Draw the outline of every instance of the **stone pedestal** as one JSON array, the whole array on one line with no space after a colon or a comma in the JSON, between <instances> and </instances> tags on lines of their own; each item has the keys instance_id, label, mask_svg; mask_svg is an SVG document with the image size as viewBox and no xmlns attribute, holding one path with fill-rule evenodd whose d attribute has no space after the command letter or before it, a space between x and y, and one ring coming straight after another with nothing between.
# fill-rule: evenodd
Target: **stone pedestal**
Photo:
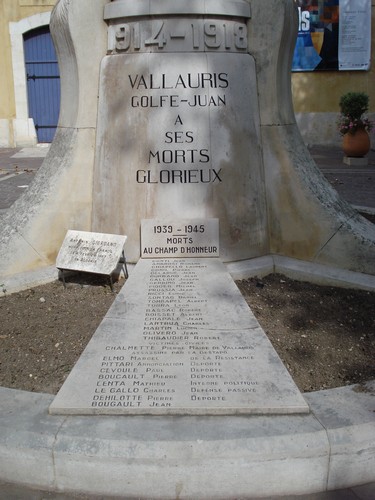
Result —
<instances>
[{"instance_id":1,"label":"stone pedestal","mask_svg":"<svg viewBox=\"0 0 375 500\"><path fill-rule=\"evenodd\" d=\"M267 253L268 243L266 201L262 160L255 64L253 59L244 50L230 53L218 52L173 53L173 37L170 52L143 54L119 54L108 56L102 61L93 202L93 229L102 231L128 235L128 259L135 263L140 257L140 220L148 218L166 218L173 214L174 219L215 217L219 219L221 235L220 242L221 256L225 261L242 260ZM191 28L191 21L183 19L178 27L183 34ZM219 28L219 20L211 21L211 30ZM171 30L164 35L171 38Z\"/></svg>"}]
</instances>

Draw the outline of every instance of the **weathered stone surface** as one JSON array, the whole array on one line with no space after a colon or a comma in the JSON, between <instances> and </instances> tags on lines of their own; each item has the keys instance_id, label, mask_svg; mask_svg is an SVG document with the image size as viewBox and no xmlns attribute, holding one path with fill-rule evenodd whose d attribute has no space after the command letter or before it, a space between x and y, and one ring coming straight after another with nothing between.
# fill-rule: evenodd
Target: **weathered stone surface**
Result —
<instances>
[{"instance_id":1,"label":"weathered stone surface","mask_svg":"<svg viewBox=\"0 0 375 500\"><path fill-rule=\"evenodd\" d=\"M309 409L290 376L223 265L218 259L141 259L54 401L50 407L51 414L151 414L184 415L275 414L307 413Z\"/></svg>"},{"instance_id":2,"label":"weathered stone surface","mask_svg":"<svg viewBox=\"0 0 375 500\"><path fill-rule=\"evenodd\" d=\"M66 235L56 260L56 268L63 270L71 270L109 275L115 270L124 250L124 246L128 236L79 231L69 230Z\"/></svg>"}]
</instances>

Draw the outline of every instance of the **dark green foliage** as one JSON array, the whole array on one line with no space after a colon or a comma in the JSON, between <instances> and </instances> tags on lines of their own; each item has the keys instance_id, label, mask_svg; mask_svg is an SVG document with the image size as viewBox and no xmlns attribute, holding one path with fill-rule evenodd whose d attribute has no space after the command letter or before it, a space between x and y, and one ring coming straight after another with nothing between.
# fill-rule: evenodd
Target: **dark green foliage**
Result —
<instances>
[{"instance_id":1,"label":"dark green foliage","mask_svg":"<svg viewBox=\"0 0 375 500\"><path fill-rule=\"evenodd\" d=\"M341 97L339 102L341 113L345 116L349 117L353 120L359 120L363 114L368 110L369 106L369 99L368 95L363 92L349 92Z\"/></svg>"}]
</instances>

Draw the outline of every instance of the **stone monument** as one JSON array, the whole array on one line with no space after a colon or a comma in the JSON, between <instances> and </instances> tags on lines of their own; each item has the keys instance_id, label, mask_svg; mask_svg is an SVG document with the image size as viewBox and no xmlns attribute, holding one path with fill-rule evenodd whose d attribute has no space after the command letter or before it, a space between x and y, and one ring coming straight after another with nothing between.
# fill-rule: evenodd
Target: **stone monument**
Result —
<instances>
[{"instance_id":1,"label":"stone monument","mask_svg":"<svg viewBox=\"0 0 375 500\"><path fill-rule=\"evenodd\" d=\"M338 196L317 169L301 139L293 114L290 83L290 69L298 19L294 0L58 0L51 20L61 72L62 104L57 135L33 185L4 217L0 235L0 275L7 276L54 264L67 230L127 235L127 259L138 264L50 408L50 413L76 415L68 418L50 417L36 404L28 407L17 434L17 452L23 436L37 430L38 466L54 488L64 492L160 498L218 498L310 493L342 483L342 470L350 480L353 461L364 479L370 449L358 430L360 446L354 448L351 427L345 438L346 413L323 412L327 402L315 404L316 418L292 383L222 263L241 262L270 254L375 275L375 229ZM207 219L219 220L219 241L198 239L196 245L213 257L163 259L143 258L175 247L183 254L191 247L189 232L198 232ZM143 224L157 236L171 234L171 240L151 239L141 246L140 228ZM130 418L98 417L98 413L139 413ZM340 408L347 405L347 397L340 394ZM357 409L358 395L348 401ZM178 236L179 224L183 224L184 236Z\"/></svg>"},{"instance_id":2,"label":"stone monument","mask_svg":"<svg viewBox=\"0 0 375 500\"><path fill-rule=\"evenodd\" d=\"M140 225L142 219L163 218L219 218L221 259L225 262L241 261L269 255L278 255L373 275L375 271L375 228L341 199L317 169L301 139L295 120L291 101L290 70L297 25L297 10L293 0L274 2L270 0L202 1L59 0L54 10L51 24L61 71L62 94L61 111L57 133L48 155L33 184L3 218L0 236L0 273L3 277L53 264L67 230L90 231L128 235L127 254L129 262L137 262L140 256Z\"/></svg>"}]
</instances>

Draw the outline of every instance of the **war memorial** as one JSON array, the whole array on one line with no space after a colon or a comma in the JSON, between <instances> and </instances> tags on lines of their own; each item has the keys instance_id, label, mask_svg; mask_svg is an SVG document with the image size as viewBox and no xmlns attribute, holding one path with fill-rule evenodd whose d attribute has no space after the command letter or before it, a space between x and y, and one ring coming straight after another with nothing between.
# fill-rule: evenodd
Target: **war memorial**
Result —
<instances>
[{"instance_id":1,"label":"war memorial","mask_svg":"<svg viewBox=\"0 0 375 500\"><path fill-rule=\"evenodd\" d=\"M137 0L60 0L54 9L51 26L61 69L62 99L57 135L34 183L4 217L0 235L0 276L32 276L54 267L54 274L76 269L110 276L120 262L133 268L125 284L57 396L2 389L0 451L4 465L1 480L50 491L130 498L253 498L318 492L371 482L375 480L373 381L360 394L348 387L302 395L233 282L234 278L279 271L319 282L375 289L375 226L363 218L330 187L310 157L295 123L290 86L290 68L299 14L293 0Z\"/></svg>"}]
</instances>

